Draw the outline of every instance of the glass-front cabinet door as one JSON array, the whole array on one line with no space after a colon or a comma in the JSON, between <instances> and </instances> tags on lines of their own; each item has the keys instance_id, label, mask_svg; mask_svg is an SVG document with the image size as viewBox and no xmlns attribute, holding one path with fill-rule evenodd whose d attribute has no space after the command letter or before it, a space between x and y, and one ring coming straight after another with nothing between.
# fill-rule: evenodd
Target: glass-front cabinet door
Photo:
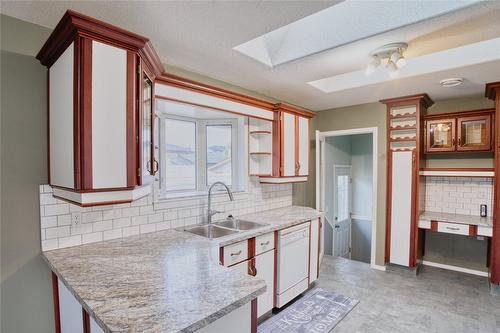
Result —
<instances>
[{"instance_id":1,"label":"glass-front cabinet door","mask_svg":"<svg viewBox=\"0 0 500 333\"><path fill-rule=\"evenodd\" d=\"M141 108L139 123L140 140L139 155L140 166L139 183L141 185L151 183L158 166L153 157L153 87L153 83L145 73L143 73L142 78L140 95L141 101L140 110Z\"/></svg>"},{"instance_id":2,"label":"glass-front cabinet door","mask_svg":"<svg viewBox=\"0 0 500 333\"><path fill-rule=\"evenodd\" d=\"M475 150L473 151L487 150L491 149L491 115L483 115L481 116L462 117L457 119L458 135L457 150L464 151Z\"/></svg>"},{"instance_id":3,"label":"glass-front cabinet door","mask_svg":"<svg viewBox=\"0 0 500 333\"><path fill-rule=\"evenodd\" d=\"M455 119L441 119L439 120L430 120L426 122L426 152L440 152L455 151Z\"/></svg>"}]
</instances>

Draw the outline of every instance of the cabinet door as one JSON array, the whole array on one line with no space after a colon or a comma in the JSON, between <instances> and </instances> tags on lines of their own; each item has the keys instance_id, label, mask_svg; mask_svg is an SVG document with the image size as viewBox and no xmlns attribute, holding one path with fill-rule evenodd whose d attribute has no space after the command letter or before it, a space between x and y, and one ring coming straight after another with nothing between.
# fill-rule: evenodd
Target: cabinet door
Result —
<instances>
[{"instance_id":1,"label":"cabinet door","mask_svg":"<svg viewBox=\"0 0 500 333\"><path fill-rule=\"evenodd\" d=\"M320 227L320 223L319 219L315 219L311 221L310 244L310 249L309 272L309 283L313 282L318 279L319 266L320 238L319 239Z\"/></svg>"},{"instance_id":2,"label":"cabinet door","mask_svg":"<svg viewBox=\"0 0 500 333\"><path fill-rule=\"evenodd\" d=\"M255 257L256 278L257 277L265 281L267 288L265 293L258 297L257 316L258 317L268 312L273 308L274 284L274 252L275 251L271 250Z\"/></svg>"},{"instance_id":3,"label":"cabinet door","mask_svg":"<svg viewBox=\"0 0 500 333\"><path fill-rule=\"evenodd\" d=\"M455 119L443 119L441 120L430 120L426 122L426 152L442 152L455 151L456 148L455 143Z\"/></svg>"},{"instance_id":4,"label":"cabinet door","mask_svg":"<svg viewBox=\"0 0 500 333\"><path fill-rule=\"evenodd\" d=\"M412 186L413 152L408 151L402 152L392 152L391 187L390 238L390 263L399 265L409 267L411 222L412 208Z\"/></svg>"},{"instance_id":5,"label":"cabinet door","mask_svg":"<svg viewBox=\"0 0 500 333\"><path fill-rule=\"evenodd\" d=\"M282 118L281 131L282 135L281 150L281 172L280 172L282 176L295 176L296 172L295 165L296 167L295 152L296 141L295 136L295 116L292 114L283 111Z\"/></svg>"},{"instance_id":6,"label":"cabinet door","mask_svg":"<svg viewBox=\"0 0 500 333\"><path fill-rule=\"evenodd\" d=\"M298 156L297 175L302 176L307 176L309 172L309 119L301 116L297 116L298 122L298 134L297 132L298 140Z\"/></svg>"},{"instance_id":7,"label":"cabinet door","mask_svg":"<svg viewBox=\"0 0 500 333\"><path fill-rule=\"evenodd\" d=\"M458 135L458 139L457 150L462 151L486 151L491 149L491 119L490 115L481 116L461 117L457 119Z\"/></svg>"},{"instance_id":8,"label":"cabinet door","mask_svg":"<svg viewBox=\"0 0 500 333\"><path fill-rule=\"evenodd\" d=\"M83 333L83 314L81 305L72 294L61 281L60 279L57 280L58 286L59 309L60 317L60 321L61 333Z\"/></svg>"},{"instance_id":9,"label":"cabinet door","mask_svg":"<svg viewBox=\"0 0 500 333\"><path fill-rule=\"evenodd\" d=\"M141 102L138 125L139 125L139 141L140 143L138 151L138 161L140 161L140 170L138 184L142 185L151 183L153 181L153 177L158 168L158 165L154 158L153 133L154 106L153 103L153 83L147 74L143 73L140 79L141 85L140 98Z\"/></svg>"}]
</instances>

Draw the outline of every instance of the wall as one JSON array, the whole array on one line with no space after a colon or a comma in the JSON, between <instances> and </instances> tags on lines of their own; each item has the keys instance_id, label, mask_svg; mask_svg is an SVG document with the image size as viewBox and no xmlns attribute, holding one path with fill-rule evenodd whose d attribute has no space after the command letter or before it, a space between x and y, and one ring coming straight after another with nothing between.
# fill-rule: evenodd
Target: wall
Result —
<instances>
[{"instance_id":1,"label":"wall","mask_svg":"<svg viewBox=\"0 0 500 333\"><path fill-rule=\"evenodd\" d=\"M378 127L378 144L377 142L378 155L377 176L378 180L377 199L378 203L377 216L378 223L377 224L376 265L384 265L385 236L386 168L386 109L384 105L377 102L334 109L331 110L319 111L313 120L311 128L311 154L312 158L311 165L311 174L306 183L294 185L293 192L294 200L294 204L301 204L311 207L315 207L315 136L315 130L324 131L329 131L358 128L374 127Z\"/></svg>"}]
</instances>

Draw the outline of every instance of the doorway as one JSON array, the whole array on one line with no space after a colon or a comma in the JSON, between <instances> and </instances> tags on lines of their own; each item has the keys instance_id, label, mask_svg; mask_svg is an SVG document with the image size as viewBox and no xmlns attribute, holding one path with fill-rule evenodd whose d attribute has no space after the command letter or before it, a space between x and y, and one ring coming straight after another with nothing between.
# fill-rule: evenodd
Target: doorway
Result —
<instances>
[{"instance_id":1,"label":"doorway","mask_svg":"<svg viewBox=\"0 0 500 333\"><path fill-rule=\"evenodd\" d=\"M365 262L376 268L375 261L377 214L377 128L363 128L358 129L323 132L316 131L316 175L316 208L324 213L325 226L323 233L325 254Z\"/></svg>"}]
</instances>

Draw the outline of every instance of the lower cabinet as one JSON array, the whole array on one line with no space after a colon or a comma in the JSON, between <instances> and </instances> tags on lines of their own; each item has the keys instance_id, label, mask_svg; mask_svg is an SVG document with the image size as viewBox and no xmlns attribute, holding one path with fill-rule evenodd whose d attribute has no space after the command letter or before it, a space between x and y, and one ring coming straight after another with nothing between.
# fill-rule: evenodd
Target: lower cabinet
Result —
<instances>
[{"instance_id":1,"label":"lower cabinet","mask_svg":"<svg viewBox=\"0 0 500 333\"><path fill-rule=\"evenodd\" d=\"M60 328L60 333L105 333L98 325L93 318L89 316L78 301L63 283L53 274L54 297L54 301L56 317L56 321L55 325Z\"/></svg>"},{"instance_id":2,"label":"lower cabinet","mask_svg":"<svg viewBox=\"0 0 500 333\"><path fill-rule=\"evenodd\" d=\"M274 244L274 233L271 233L253 238L249 240L226 246L222 252L224 253L224 265L243 273L258 277L266 282L266 292L257 298L257 318L271 310L274 306L274 269L275 265ZM244 257L240 257L241 262L234 264L235 256L240 256L244 253Z\"/></svg>"},{"instance_id":3,"label":"lower cabinet","mask_svg":"<svg viewBox=\"0 0 500 333\"><path fill-rule=\"evenodd\" d=\"M258 297L257 302L257 316L259 317L268 312L272 310L273 306L274 298L274 251L268 251L255 257L255 261L256 277L257 277L265 281L267 288L265 293Z\"/></svg>"},{"instance_id":4,"label":"lower cabinet","mask_svg":"<svg viewBox=\"0 0 500 333\"><path fill-rule=\"evenodd\" d=\"M197 331L197 332L202 333L234 333L237 327L237 332L246 333L252 333L251 303L250 302L233 311L229 313L223 317L213 322Z\"/></svg>"}]
</instances>

